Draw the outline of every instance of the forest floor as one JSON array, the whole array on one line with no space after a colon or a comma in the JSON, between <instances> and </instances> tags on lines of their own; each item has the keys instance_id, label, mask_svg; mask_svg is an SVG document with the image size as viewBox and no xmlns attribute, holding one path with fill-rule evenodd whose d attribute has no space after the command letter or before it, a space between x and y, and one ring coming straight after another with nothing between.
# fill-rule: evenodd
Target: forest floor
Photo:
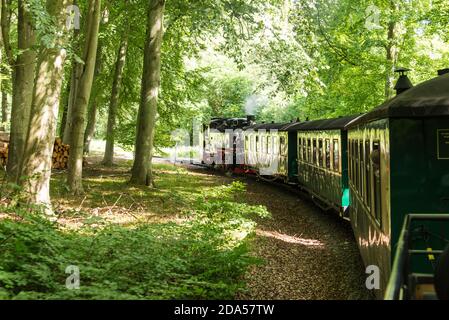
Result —
<instances>
[{"instance_id":1,"label":"forest floor","mask_svg":"<svg viewBox=\"0 0 449 320\"><path fill-rule=\"evenodd\" d=\"M272 215L272 219L258 219L257 235L253 246L254 254L263 259L266 263L251 268L246 277L249 291L239 297L243 299L280 299L345 300L372 299L371 295L366 288L365 283L366 277L360 255L349 223L340 219L335 213L326 213L322 211L306 199L302 199L296 194L287 190L272 186L264 182L247 179L248 189L246 196L246 203L265 205Z\"/></svg>"},{"instance_id":2,"label":"forest floor","mask_svg":"<svg viewBox=\"0 0 449 320\"><path fill-rule=\"evenodd\" d=\"M116 166L108 169L100 165L100 157L92 157L84 171L84 195L74 197L67 193L64 170L53 173L51 188L52 201L57 220L50 226L34 226L19 228L16 219L0 225L0 244L5 247L0 257L0 298L117 299L183 299L369 299L370 295L364 288L364 272L359 254L349 225L333 215L324 213L310 203L287 191L244 177L231 178L205 169L189 166L175 166L159 161L155 165L156 189L128 185L131 159L119 159ZM67 275L55 273L74 260L80 265L82 291L68 291L60 285ZM35 247L40 241L49 246L48 255L40 246L38 256ZM0 191L0 214L5 198ZM60 253L55 259L55 250Z\"/></svg>"},{"instance_id":3,"label":"forest floor","mask_svg":"<svg viewBox=\"0 0 449 320\"><path fill-rule=\"evenodd\" d=\"M361 258L349 222L340 219L337 214L331 212L325 213L308 200L285 188L281 188L256 179L237 176L235 178L247 184L247 190L244 196L244 201L250 205L264 205L271 214L271 218L256 219L257 223L256 236L252 243L252 254L263 259L264 263L251 267L244 277L248 290L238 295L237 299L262 300L270 299L281 300L346 300L373 299L372 295L366 288L365 284L366 276ZM222 175L216 172L192 166L187 166L191 172L200 172L204 174L212 175L218 179L223 179Z\"/></svg>"}]
</instances>

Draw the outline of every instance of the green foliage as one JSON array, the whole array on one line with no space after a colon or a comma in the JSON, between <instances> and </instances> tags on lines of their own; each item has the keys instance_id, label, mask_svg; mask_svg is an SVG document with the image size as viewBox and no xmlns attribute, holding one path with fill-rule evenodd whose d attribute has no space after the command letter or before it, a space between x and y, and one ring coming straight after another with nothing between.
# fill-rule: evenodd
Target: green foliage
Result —
<instances>
[{"instance_id":1,"label":"green foliage","mask_svg":"<svg viewBox=\"0 0 449 320\"><path fill-rule=\"evenodd\" d=\"M236 58L238 43L254 27L251 23L260 6L260 1L249 2L240 0L188 2L175 0L166 2L165 31L162 48L161 91L158 108L159 115L155 139L156 147L172 146L171 131L180 128L190 128L194 117L203 116L204 121L211 114L208 110L197 112L204 105L205 97L210 96L214 108L221 108L226 115L237 114L244 114L242 101L251 90L249 80L238 77L231 78L224 84L219 83L219 79L208 77L209 66L195 68L188 65L188 60L197 57L219 36L225 34L225 38L220 44L221 48ZM140 98L140 87L142 72L143 46L146 28L133 28L129 30L130 44L123 83L116 139L119 144L128 148L133 148L135 137L136 116ZM111 6L111 18L109 23L117 26L117 32L123 32L126 25L140 25L146 9L143 1L131 1L124 11ZM99 128L104 128L107 116L101 111ZM220 99L223 92L226 96L222 106ZM100 130L99 137L104 136L104 130ZM117 43L117 39L113 37L109 41ZM125 11L127 23L123 23ZM209 87L212 79L215 85Z\"/></svg>"},{"instance_id":2,"label":"green foliage","mask_svg":"<svg viewBox=\"0 0 449 320\"><path fill-rule=\"evenodd\" d=\"M436 76L436 70L447 67L449 59L448 33L446 29L449 13L447 1L441 0L386 1L348 0L331 1L323 0L299 0L295 1L269 1L264 4L264 9L256 12L253 19L260 27L250 37L239 43L242 56L235 60L241 72L248 73L253 87L253 93L266 98L267 103L259 106L257 113L259 121L274 121L283 122L298 118L327 118L370 111L384 101L391 90L395 75L391 72L395 67L404 66L413 70L410 76L415 84ZM213 88L214 79L218 79L227 71L227 67L217 68L207 86ZM379 10L378 21L369 10L374 4ZM392 58L387 58L387 50L390 46L394 48ZM229 112L233 117L240 114L230 107ZM368 23L375 23L377 27L368 29ZM229 57L234 55L226 52Z\"/></svg>"},{"instance_id":3,"label":"green foliage","mask_svg":"<svg viewBox=\"0 0 449 320\"><path fill-rule=\"evenodd\" d=\"M246 99L253 93L253 84L251 80L242 75L237 75L235 76L226 76L219 78L211 79L207 87L206 95L209 108L206 113L212 117L245 117L245 110L244 108Z\"/></svg>"},{"instance_id":4,"label":"green foliage","mask_svg":"<svg viewBox=\"0 0 449 320\"><path fill-rule=\"evenodd\" d=\"M145 223L127 227L107 223L99 218L88 220L80 230L64 230L58 224L50 222L39 212L29 213L25 210L7 210L0 226L0 299L232 299L238 291L245 287L241 277L249 265L259 262L249 254L248 241L256 226L250 217L255 215L265 217L269 215L265 208L249 206L238 201L245 189L245 184L237 182L231 185L216 188L198 195L193 207L184 209L185 222L178 223L149 224ZM66 268L71 265L80 267L80 290L69 290L65 288Z\"/></svg>"}]
</instances>

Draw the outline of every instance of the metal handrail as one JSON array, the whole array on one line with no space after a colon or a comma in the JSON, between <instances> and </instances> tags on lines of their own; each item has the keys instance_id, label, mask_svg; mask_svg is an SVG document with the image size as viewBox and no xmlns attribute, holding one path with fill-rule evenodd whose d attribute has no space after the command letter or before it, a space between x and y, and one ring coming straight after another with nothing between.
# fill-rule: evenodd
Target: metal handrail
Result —
<instances>
[{"instance_id":1,"label":"metal handrail","mask_svg":"<svg viewBox=\"0 0 449 320\"><path fill-rule=\"evenodd\" d=\"M449 214L410 214L406 216L397 246L393 265L390 277L384 298L386 300L396 300L400 299L402 287L405 282L405 272L410 254L438 254L442 251L436 250L432 251L418 250L409 250L409 229L412 221L416 220L429 221L442 221L449 220Z\"/></svg>"}]
</instances>

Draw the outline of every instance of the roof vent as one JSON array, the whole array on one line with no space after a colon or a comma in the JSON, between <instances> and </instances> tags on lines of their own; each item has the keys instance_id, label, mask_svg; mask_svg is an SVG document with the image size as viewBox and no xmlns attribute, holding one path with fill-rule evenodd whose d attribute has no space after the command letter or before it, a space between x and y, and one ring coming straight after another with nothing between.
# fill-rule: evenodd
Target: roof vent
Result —
<instances>
[{"instance_id":1,"label":"roof vent","mask_svg":"<svg viewBox=\"0 0 449 320\"><path fill-rule=\"evenodd\" d=\"M438 75L441 76L449 73L449 68L444 69L438 70Z\"/></svg>"},{"instance_id":2,"label":"roof vent","mask_svg":"<svg viewBox=\"0 0 449 320\"><path fill-rule=\"evenodd\" d=\"M410 69L403 68L399 68L394 71L400 74L400 75L395 87L394 88L396 91L398 96L399 95L408 90L414 87L410 80L406 74L406 72L410 71Z\"/></svg>"}]
</instances>

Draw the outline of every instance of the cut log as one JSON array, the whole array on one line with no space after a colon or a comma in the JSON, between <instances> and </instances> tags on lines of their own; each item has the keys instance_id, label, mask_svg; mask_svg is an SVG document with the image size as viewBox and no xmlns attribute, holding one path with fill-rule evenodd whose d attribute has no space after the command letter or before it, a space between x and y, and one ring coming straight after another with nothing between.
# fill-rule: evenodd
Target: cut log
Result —
<instances>
[{"instance_id":1,"label":"cut log","mask_svg":"<svg viewBox=\"0 0 449 320\"><path fill-rule=\"evenodd\" d=\"M68 161L70 153L70 146L62 143L62 139L56 138L55 140L53 153L52 156L52 168L58 170L62 170L67 169L68 165ZM0 132L0 166L5 167L8 159L9 145L9 135ZM86 160L82 161L86 165L88 164Z\"/></svg>"}]
</instances>

